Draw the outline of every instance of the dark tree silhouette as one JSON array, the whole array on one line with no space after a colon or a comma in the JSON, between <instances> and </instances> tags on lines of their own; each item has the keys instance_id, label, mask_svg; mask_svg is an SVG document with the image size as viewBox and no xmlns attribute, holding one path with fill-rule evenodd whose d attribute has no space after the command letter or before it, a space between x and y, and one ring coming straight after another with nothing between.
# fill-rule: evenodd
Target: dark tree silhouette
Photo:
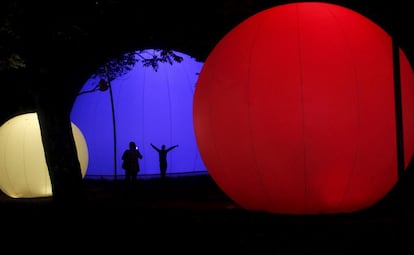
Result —
<instances>
[{"instance_id":1,"label":"dark tree silhouette","mask_svg":"<svg viewBox=\"0 0 414 255\"><path fill-rule=\"evenodd\" d=\"M81 171L71 127L70 114L73 103L82 84L93 73L100 76L104 75L101 66L105 66L108 71L105 75L105 79L114 79L131 69L134 65L140 62L147 67L157 69L160 62L172 64L183 60L171 50L160 50L150 54L134 50L143 46L138 43L126 43L125 46L114 45L115 40L102 35L111 34L116 34L117 28L107 23L117 9L118 2L105 2L105 7L95 1L89 2L84 1L78 2L59 3L52 1L37 2L12 0L2 2L0 26L0 34L3 39L0 44L0 68L2 84L7 84L11 87L3 88L4 96L15 87L23 98L19 98L19 102L26 101L24 109L16 101L14 106L8 106L9 112L3 113L2 120L6 120L15 115L25 112L38 112L39 120L46 159L52 184L53 202L64 205L82 202L84 197ZM113 20L120 24L131 29L130 25L118 20ZM118 40L129 41L122 38ZM125 54L122 52L134 52Z\"/></svg>"}]
</instances>

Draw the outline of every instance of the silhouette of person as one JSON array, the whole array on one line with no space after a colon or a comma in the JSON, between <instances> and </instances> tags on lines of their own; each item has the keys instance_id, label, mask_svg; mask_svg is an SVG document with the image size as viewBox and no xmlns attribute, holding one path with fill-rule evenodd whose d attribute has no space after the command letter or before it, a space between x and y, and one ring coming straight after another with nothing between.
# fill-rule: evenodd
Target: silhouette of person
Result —
<instances>
[{"instance_id":1,"label":"silhouette of person","mask_svg":"<svg viewBox=\"0 0 414 255\"><path fill-rule=\"evenodd\" d=\"M161 179L164 180L166 176L167 166L167 153L178 146L178 145L171 146L167 150L165 145L162 145L160 149L151 143L150 145L157 151L159 155L159 159L160 175Z\"/></svg>"},{"instance_id":2,"label":"silhouette of person","mask_svg":"<svg viewBox=\"0 0 414 255\"><path fill-rule=\"evenodd\" d=\"M131 141L129 144L129 149L125 150L122 156L122 158L123 162L122 167L125 171L125 181L131 183L131 182L135 183L137 179L137 176L140 170L139 160L143 158L142 154L139 152L138 148L135 143L135 142Z\"/></svg>"}]
</instances>

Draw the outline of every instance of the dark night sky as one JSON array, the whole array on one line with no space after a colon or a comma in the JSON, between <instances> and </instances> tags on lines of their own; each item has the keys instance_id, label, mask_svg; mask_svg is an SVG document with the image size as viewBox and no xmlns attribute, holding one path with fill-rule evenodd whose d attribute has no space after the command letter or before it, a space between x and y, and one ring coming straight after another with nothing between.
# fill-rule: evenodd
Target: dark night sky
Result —
<instances>
[{"instance_id":1,"label":"dark night sky","mask_svg":"<svg viewBox=\"0 0 414 255\"><path fill-rule=\"evenodd\" d=\"M204 60L217 42L235 26L252 15L268 8L287 3L298 2L290 0L225 0L191 1L184 0L166 1L96 0L75 1L42 1L42 6L36 1L31 2L31 11L27 18L32 22L44 19L44 24L65 24L66 20L74 20L83 26L87 26L93 32L92 36L96 37L103 44L108 43L113 48L143 47L149 45L164 45L187 51L193 56ZM335 3L347 7L356 11L371 19L389 32L394 31L399 38L403 49L410 56L414 56L413 50L414 46L413 40L411 35L413 20L408 1L348 0L333 0L320 2Z\"/></svg>"},{"instance_id":2,"label":"dark night sky","mask_svg":"<svg viewBox=\"0 0 414 255\"><path fill-rule=\"evenodd\" d=\"M143 34L156 40L165 41L172 41L181 47L186 48L199 58L204 60L214 45L228 32L234 27L248 17L260 11L282 4L299 1L284 0L213 0L204 2L198 1L178 1L166 2L169 4L160 4L156 1L152 1L145 6L134 2L133 7L127 8L133 13L138 15L131 14L132 23L143 24L139 27L145 27ZM413 17L411 13L408 1L386 1L364 0L333 0L321 2L335 3L352 9L371 19L386 30L388 32L394 32L398 37L402 47L413 63L414 55L414 43L411 35L414 22ZM118 14L125 17L125 12L121 9ZM154 23L149 24L148 20L154 20ZM157 13L156 17L151 16L155 13Z\"/></svg>"},{"instance_id":3,"label":"dark night sky","mask_svg":"<svg viewBox=\"0 0 414 255\"><path fill-rule=\"evenodd\" d=\"M248 17L260 11L282 4L299 1L279 0L213 0L204 2L198 1L172 1L167 4L160 4L156 1L152 1L145 6L135 1L129 9L132 13L130 17L132 18L131 23L143 24L137 26L145 28L142 34L155 40L164 41L172 41L181 47L186 48L197 57L204 60L214 45L228 32L234 27ZM399 38L401 46L413 63L414 55L414 43L411 35L414 22L409 6L408 1L386 1L364 0L334 0L322 2L335 3L347 7L356 11L371 19L386 30L388 32L393 31ZM121 9L118 14L125 17L125 12ZM154 23L149 24L148 20L154 20ZM153 13L157 13L154 18Z\"/></svg>"},{"instance_id":4,"label":"dark night sky","mask_svg":"<svg viewBox=\"0 0 414 255\"><path fill-rule=\"evenodd\" d=\"M97 65L111 56L115 56L125 52L143 48L170 48L190 55L204 62L210 52L223 36L245 19L258 12L279 5L299 1L285 0L220 0L198 1L179 0L171 1L93 0L53 1L20 1L27 7L24 14L24 22L18 23L18 27L30 37L21 44L26 52L38 66L47 63L53 67L59 66L55 60L68 59L67 67L77 67L95 70L91 64ZM320 1L334 3L347 7L369 18L388 32L397 36L400 46L413 64L414 62L414 40L412 34L413 17L409 1L347 0ZM73 24L77 25L88 30L89 35L86 40L71 44L69 50L65 52L58 48L50 37L50 30L62 27L73 32ZM21 81L18 85L9 86L7 93L3 93L2 108L21 108L31 104L31 90L38 89ZM86 57L79 49L94 49L95 52ZM11 107L9 102L11 98L15 101ZM10 113L1 117L4 120ZM23 103L20 98L25 98Z\"/></svg>"}]
</instances>

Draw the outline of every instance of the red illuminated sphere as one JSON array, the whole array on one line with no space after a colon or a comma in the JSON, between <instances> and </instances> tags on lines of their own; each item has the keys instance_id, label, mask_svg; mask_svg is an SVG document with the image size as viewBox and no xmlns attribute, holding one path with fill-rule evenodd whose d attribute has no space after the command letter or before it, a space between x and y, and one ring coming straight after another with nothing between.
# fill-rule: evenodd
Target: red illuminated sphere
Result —
<instances>
[{"instance_id":1,"label":"red illuminated sphere","mask_svg":"<svg viewBox=\"0 0 414 255\"><path fill-rule=\"evenodd\" d=\"M294 3L277 6L259 13L247 19L230 31L213 49L202 68L196 87L193 109L195 134L201 155L210 175L222 190L242 208L273 213L292 214L320 214L351 212L367 208L381 200L397 183L398 175L397 159L396 116L394 90L392 38L375 23L354 11L337 5L322 3ZM403 111L404 156L406 168L414 152L414 77L412 67L401 48L399 52Z\"/></svg>"}]
</instances>

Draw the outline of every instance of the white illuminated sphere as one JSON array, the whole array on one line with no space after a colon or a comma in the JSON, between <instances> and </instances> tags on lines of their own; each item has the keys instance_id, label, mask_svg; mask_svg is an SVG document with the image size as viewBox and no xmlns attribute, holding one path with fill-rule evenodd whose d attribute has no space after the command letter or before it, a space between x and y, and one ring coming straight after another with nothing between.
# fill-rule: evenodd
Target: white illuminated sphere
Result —
<instances>
[{"instance_id":1,"label":"white illuminated sphere","mask_svg":"<svg viewBox=\"0 0 414 255\"><path fill-rule=\"evenodd\" d=\"M0 128L0 189L7 195L13 198L22 198L45 197L52 195L52 191L50 178L45 156L37 113L27 113L12 118L3 124ZM79 128L73 122L71 124L83 178L85 175L88 163L88 150L86 142Z\"/></svg>"}]
</instances>

